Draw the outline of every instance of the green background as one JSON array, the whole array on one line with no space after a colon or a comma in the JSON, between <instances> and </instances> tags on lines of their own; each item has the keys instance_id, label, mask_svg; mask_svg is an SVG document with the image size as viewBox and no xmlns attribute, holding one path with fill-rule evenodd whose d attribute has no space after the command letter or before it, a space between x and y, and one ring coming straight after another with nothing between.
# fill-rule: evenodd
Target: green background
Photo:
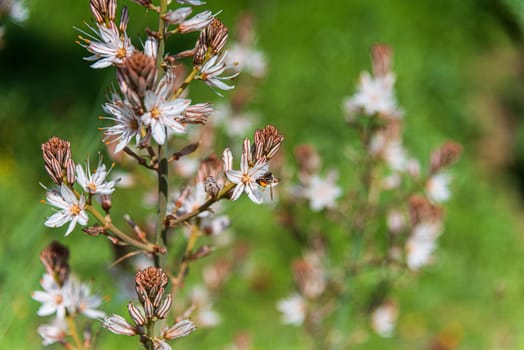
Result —
<instances>
[{"instance_id":1,"label":"green background","mask_svg":"<svg viewBox=\"0 0 524 350\"><path fill-rule=\"evenodd\" d=\"M426 161L430 151L449 138L464 144L464 156L454 171L453 198L446 206L447 218L445 234L441 237L436 263L395 293L401 307L396 336L388 340L372 335L355 349L430 349L441 339L450 339L448 348L471 349L524 349L524 300L521 186L518 175L524 171L523 86L524 63L522 25L524 18L524 3L517 1L443 0L439 1L377 0L341 1L208 1L212 10L224 9L219 17L231 28L240 12L248 9L256 16L257 46L266 53L269 63L268 75L251 106L262 113L265 122L277 125L286 138L285 148L289 155L296 144L308 142L317 145L327 167L336 166L342 174L352 172L352 165L341 157L341 149L354 141L344 126L340 101L354 91L360 70L369 70L369 48L378 41L394 47L398 98L406 113L405 145L418 157ZM42 346L35 327L44 321L35 315L39 305L30 298L31 291L39 289L38 280L43 272L37 256L42 248L55 238L71 247L73 269L85 280L93 279L93 288L112 294L107 264L111 252L105 240L86 237L77 231L65 239L61 230L46 229L42 223L51 210L38 202L45 196L38 182L47 183L40 156L40 144L54 135L71 140L78 160L101 149L98 115L114 71L90 69L82 59L87 52L74 43L77 31L90 16L88 1L29 0L30 19L21 26L7 23L6 45L0 53L0 316L0 348L5 349L34 349ZM289 264L300 252L278 226L269 209L247 205L247 197L231 207L236 236L252 245L250 260L257 268L255 279L265 279L262 286L240 275L232 277L216 306L225 321L214 330L201 330L175 344L177 348L224 348L239 331L250 332L256 349L306 349L308 341L300 329L279 325L275 303L293 290ZM133 3L121 1L130 7L130 35L144 37L143 26L154 26L154 16ZM135 344L134 340L103 333L102 349L114 348L118 344ZM124 300L112 299L103 309L125 314ZM195 88L196 100L217 100L209 89ZM168 48L173 52L191 46L192 35ZM200 277L194 273L189 281L197 281Z\"/></svg>"}]
</instances>

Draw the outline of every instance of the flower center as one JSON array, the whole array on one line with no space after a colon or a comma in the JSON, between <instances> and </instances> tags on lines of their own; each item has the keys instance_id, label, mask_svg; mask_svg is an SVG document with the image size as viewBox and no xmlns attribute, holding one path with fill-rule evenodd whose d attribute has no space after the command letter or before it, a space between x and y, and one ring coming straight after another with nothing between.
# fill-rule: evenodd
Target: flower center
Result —
<instances>
[{"instance_id":1,"label":"flower center","mask_svg":"<svg viewBox=\"0 0 524 350\"><path fill-rule=\"evenodd\" d=\"M123 48L119 48L116 52L116 58L121 59L125 58L127 53L126 49L122 47Z\"/></svg>"},{"instance_id":2,"label":"flower center","mask_svg":"<svg viewBox=\"0 0 524 350\"><path fill-rule=\"evenodd\" d=\"M155 106L151 111L151 117L155 119L159 119L159 118L161 114L158 108Z\"/></svg>"},{"instance_id":3,"label":"flower center","mask_svg":"<svg viewBox=\"0 0 524 350\"><path fill-rule=\"evenodd\" d=\"M242 176L242 182L245 184L252 182L251 181L250 175L246 173L245 172Z\"/></svg>"},{"instance_id":4,"label":"flower center","mask_svg":"<svg viewBox=\"0 0 524 350\"><path fill-rule=\"evenodd\" d=\"M89 183L87 186L87 187L91 193L95 193L97 190L97 185L94 183Z\"/></svg>"},{"instance_id":5,"label":"flower center","mask_svg":"<svg viewBox=\"0 0 524 350\"><path fill-rule=\"evenodd\" d=\"M56 295L55 298L55 304L58 305L62 304L63 300L64 299L62 295Z\"/></svg>"},{"instance_id":6,"label":"flower center","mask_svg":"<svg viewBox=\"0 0 524 350\"><path fill-rule=\"evenodd\" d=\"M71 210L70 208L72 214L75 215L75 216L80 214L81 210L81 209L78 205L74 204L71 208Z\"/></svg>"}]
</instances>

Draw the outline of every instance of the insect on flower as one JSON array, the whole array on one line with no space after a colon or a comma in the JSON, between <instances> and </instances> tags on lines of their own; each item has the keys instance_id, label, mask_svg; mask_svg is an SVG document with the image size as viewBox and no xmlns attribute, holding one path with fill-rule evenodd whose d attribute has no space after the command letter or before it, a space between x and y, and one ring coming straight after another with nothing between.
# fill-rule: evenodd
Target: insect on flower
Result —
<instances>
[{"instance_id":1,"label":"insect on flower","mask_svg":"<svg viewBox=\"0 0 524 350\"><path fill-rule=\"evenodd\" d=\"M256 183L263 188L265 188L269 186L270 192L270 197L272 201L273 199L273 189L272 191L273 186L278 184L280 181L280 179L273 176L274 175L270 172L266 172L268 173L263 174L260 178L256 179Z\"/></svg>"}]
</instances>

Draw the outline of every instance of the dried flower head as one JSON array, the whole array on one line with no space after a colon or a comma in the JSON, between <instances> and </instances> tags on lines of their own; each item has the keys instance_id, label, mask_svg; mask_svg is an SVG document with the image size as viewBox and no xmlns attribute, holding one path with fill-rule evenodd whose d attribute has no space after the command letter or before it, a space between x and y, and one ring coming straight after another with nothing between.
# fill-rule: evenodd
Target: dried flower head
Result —
<instances>
[{"instance_id":1,"label":"dried flower head","mask_svg":"<svg viewBox=\"0 0 524 350\"><path fill-rule=\"evenodd\" d=\"M459 159L463 149L461 145L455 142L448 141L439 148L432 152L431 156L430 167L430 172L435 173L444 168L454 163Z\"/></svg>"},{"instance_id":2,"label":"dried flower head","mask_svg":"<svg viewBox=\"0 0 524 350\"><path fill-rule=\"evenodd\" d=\"M93 15L98 23L105 23L108 21L114 21L115 17L116 7L117 7L116 0L90 0L90 7Z\"/></svg>"},{"instance_id":3,"label":"dried flower head","mask_svg":"<svg viewBox=\"0 0 524 350\"><path fill-rule=\"evenodd\" d=\"M135 107L141 107L143 99L147 90L153 90L157 73L155 58L151 55L147 55L141 52L136 51L129 56L117 70L117 79L120 89L125 96L132 102Z\"/></svg>"},{"instance_id":4,"label":"dried flower head","mask_svg":"<svg viewBox=\"0 0 524 350\"><path fill-rule=\"evenodd\" d=\"M146 299L153 301L158 298L158 294L163 294L164 289L168 282L168 277L166 273L160 268L153 267L149 267L141 271L137 271L135 279L135 286L137 295L141 303L145 303Z\"/></svg>"},{"instance_id":5,"label":"dried flower head","mask_svg":"<svg viewBox=\"0 0 524 350\"><path fill-rule=\"evenodd\" d=\"M269 161L278 151L285 137L277 130L277 128L271 125L267 125L265 128L256 130L254 136L254 146L252 150L252 159L254 163L261 159L265 159Z\"/></svg>"},{"instance_id":6,"label":"dried flower head","mask_svg":"<svg viewBox=\"0 0 524 350\"><path fill-rule=\"evenodd\" d=\"M71 151L70 142L61 139L57 137L52 137L47 142L43 143L41 147L46 170L49 175L55 184L60 185L64 181L71 186L75 181L75 165L71 157Z\"/></svg>"},{"instance_id":7,"label":"dried flower head","mask_svg":"<svg viewBox=\"0 0 524 350\"><path fill-rule=\"evenodd\" d=\"M219 19L215 18L213 20L205 29L201 34L201 37L199 38L199 42L202 40L205 44L211 51L212 55L218 54L226 44L228 37L228 29Z\"/></svg>"},{"instance_id":8,"label":"dried flower head","mask_svg":"<svg viewBox=\"0 0 524 350\"><path fill-rule=\"evenodd\" d=\"M56 241L54 241L46 247L40 254L40 259L46 270L48 274L54 278L58 286L63 286L69 277L70 268L68 264L69 255L69 251L67 247L61 244Z\"/></svg>"}]
</instances>

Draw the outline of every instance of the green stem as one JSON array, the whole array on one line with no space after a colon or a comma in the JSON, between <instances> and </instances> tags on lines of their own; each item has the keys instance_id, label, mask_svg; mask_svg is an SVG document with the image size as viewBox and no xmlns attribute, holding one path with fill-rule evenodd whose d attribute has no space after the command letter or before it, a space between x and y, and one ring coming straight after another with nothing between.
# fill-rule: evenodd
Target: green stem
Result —
<instances>
[{"instance_id":1,"label":"green stem","mask_svg":"<svg viewBox=\"0 0 524 350\"><path fill-rule=\"evenodd\" d=\"M230 190L236 185L232 183L226 183L217 196L209 199L203 204L198 208L175 219L169 221L168 226L173 227L192 218L206 210L214 203L221 199L225 197Z\"/></svg>"},{"instance_id":2,"label":"green stem","mask_svg":"<svg viewBox=\"0 0 524 350\"><path fill-rule=\"evenodd\" d=\"M71 336L73 339L75 343L76 347L77 350L82 350L83 346L77 331L76 325L72 316L67 314L66 319L66 320Z\"/></svg>"},{"instance_id":3,"label":"green stem","mask_svg":"<svg viewBox=\"0 0 524 350\"><path fill-rule=\"evenodd\" d=\"M155 230L154 239L155 244L159 244L161 237L165 245L166 243L165 237L167 229L164 224L164 219L166 215L166 210L168 195L168 176L167 155L168 151L166 146L164 150L165 155L162 155L162 148L159 144L158 153L158 157L160 157L157 170L158 176L158 212ZM160 79L164 73L162 67L165 51L166 23L163 18L167 11L167 0L160 0L159 9L159 21L158 28L159 38L157 56L157 60L158 78ZM155 254L154 261L156 267L160 267L160 257Z\"/></svg>"},{"instance_id":4,"label":"green stem","mask_svg":"<svg viewBox=\"0 0 524 350\"><path fill-rule=\"evenodd\" d=\"M95 208L92 206L86 206L86 208L92 215L96 217L99 222L116 236L123 241L135 247L156 255L159 251L159 247L157 245L149 243L144 243L140 241L134 239L129 236L120 230L109 220Z\"/></svg>"}]
</instances>

